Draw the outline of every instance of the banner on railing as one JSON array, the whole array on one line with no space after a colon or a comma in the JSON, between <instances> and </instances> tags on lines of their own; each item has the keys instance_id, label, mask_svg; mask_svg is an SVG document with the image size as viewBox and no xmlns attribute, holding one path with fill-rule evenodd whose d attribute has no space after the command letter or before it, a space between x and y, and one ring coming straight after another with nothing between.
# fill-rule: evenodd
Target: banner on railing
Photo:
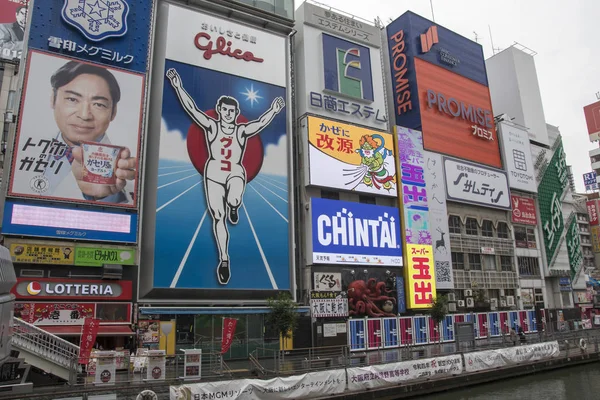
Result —
<instances>
[{"instance_id":1,"label":"banner on railing","mask_svg":"<svg viewBox=\"0 0 600 400\"><path fill-rule=\"evenodd\" d=\"M148 360L147 373L146 380L165 380L166 365L166 361L165 350L148 350Z\"/></svg>"},{"instance_id":2,"label":"banner on railing","mask_svg":"<svg viewBox=\"0 0 600 400\"><path fill-rule=\"evenodd\" d=\"M200 379L201 377L202 353L202 349L184 349L185 358L184 361L184 379Z\"/></svg>"},{"instance_id":3,"label":"banner on railing","mask_svg":"<svg viewBox=\"0 0 600 400\"><path fill-rule=\"evenodd\" d=\"M233 341L237 323L237 319L233 318L223 318L222 341L221 354L225 354L230 348Z\"/></svg>"},{"instance_id":4,"label":"banner on railing","mask_svg":"<svg viewBox=\"0 0 600 400\"><path fill-rule=\"evenodd\" d=\"M530 362L548 359L559 356L560 352L558 341L526 345L499 349L468 353L465 354L465 368L466 372L475 372L498 368L526 362Z\"/></svg>"},{"instance_id":5,"label":"banner on railing","mask_svg":"<svg viewBox=\"0 0 600 400\"><path fill-rule=\"evenodd\" d=\"M100 324L98 319L92 318L85 318L84 323L82 328L82 332L80 341L79 364L88 364L88 363L92 349L95 343Z\"/></svg>"},{"instance_id":6,"label":"banner on railing","mask_svg":"<svg viewBox=\"0 0 600 400\"><path fill-rule=\"evenodd\" d=\"M170 400L188 400L225 398L231 400L267 400L313 398L343 393L345 388L346 377L344 369L336 369L291 376L282 378L279 377L267 380L255 379L247 379L190 384L170 387Z\"/></svg>"},{"instance_id":7,"label":"banner on railing","mask_svg":"<svg viewBox=\"0 0 600 400\"><path fill-rule=\"evenodd\" d=\"M101 351L96 353L96 365L94 382L95 384L110 385L115 384L116 380L116 357L114 351Z\"/></svg>"},{"instance_id":8,"label":"banner on railing","mask_svg":"<svg viewBox=\"0 0 600 400\"><path fill-rule=\"evenodd\" d=\"M462 373L462 359L460 355L449 356L432 358L362 367L348 368L348 387L350 391L355 391L378 388L396 385L400 383L412 380L427 378L437 378L456 375Z\"/></svg>"}]
</instances>

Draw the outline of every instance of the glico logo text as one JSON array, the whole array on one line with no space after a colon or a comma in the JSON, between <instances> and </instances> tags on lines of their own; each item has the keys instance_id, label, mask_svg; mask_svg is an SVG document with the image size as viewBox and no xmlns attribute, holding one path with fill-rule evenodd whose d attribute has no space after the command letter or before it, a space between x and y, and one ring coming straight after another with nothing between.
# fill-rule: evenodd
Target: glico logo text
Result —
<instances>
[{"instance_id":1,"label":"glico logo text","mask_svg":"<svg viewBox=\"0 0 600 400\"><path fill-rule=\"evenodd\" d=\"M335 37L326 34L322 34L323 47L324 75L325 89L356 98L373 101L374 97L370 52L369 48L352 42Z\"/></svg>"},{"instance_id":2,"label":"glico logo text","mask_svg":"<svg viewBox=\"0 0 600 400\"><path fill-rule=\"evenodd\" d=\"M460 118L465 121L479 125L489 129L493 129L493 119L491 110L487 110L473 105L465 103L452 97L448 97L439 92L429 89L427 92L427 104L429 108L433 108L435 104L439 112L443 113L452 117Z\"/></svg>"}]
</instances>

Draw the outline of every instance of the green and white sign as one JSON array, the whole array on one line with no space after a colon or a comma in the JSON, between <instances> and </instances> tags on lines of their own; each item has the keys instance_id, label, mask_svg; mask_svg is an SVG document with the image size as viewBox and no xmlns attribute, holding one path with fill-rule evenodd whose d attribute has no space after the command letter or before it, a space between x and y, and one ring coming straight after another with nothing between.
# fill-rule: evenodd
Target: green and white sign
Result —
<instances>
[{"instance_id":1,"label":"green and white sign","mask_svg":"<svg viewBox=\"0 0 600 400\"><path fill-rule=\"evenodd\" d=\"M571 273L571 280L573 280L578 272L583 262L583 256L581 246L580 237L577 224L576 218L573 219L568 229L566 237L567 243L569 261Z\"/></svg>"},{"instance_id":2,"label":"green and white sign","mask_svg":"<svg viewBox=\"0 0 600 400\"><path fill-rule=\"evenodd\" d=\"M568 183L568 173L562 139L559 137L560 142L556 149L540 183L538 187L540 214L544 236L544 243L546 252L547 262L549 266L554 256L565 228L564 223L562 209L562 196Z\"/></svg>"},{"instance_id":3,"label":"green and white sign","mask_svg":"<svg viewBox=\"0 0 600 400\"><path fill-rule=\"evenodd\" d=\"M106 248L96 247L76 247L75 252L75 265L80 266L85 266L100 267L107 264L135 265L136 259L136 249L130 249Z\"/></svg>"}]
</instances>

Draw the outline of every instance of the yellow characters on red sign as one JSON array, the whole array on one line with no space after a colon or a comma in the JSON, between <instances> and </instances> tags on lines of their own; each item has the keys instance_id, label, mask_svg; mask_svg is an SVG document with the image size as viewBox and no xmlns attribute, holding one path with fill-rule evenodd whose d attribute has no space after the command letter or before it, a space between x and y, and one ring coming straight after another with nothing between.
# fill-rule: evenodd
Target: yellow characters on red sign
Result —
<instances>
[{"instance_id":1,"label":"yellow characters on red sign","mask_svg":"<svg viewBox=\"0 0 600 400\"><path fill-rule=\"evenodd\" d=\"M433 249L431 245L424 245L406 244L406 260L408 261L405 270L405 279L407 283L407 301L409 309L422 309L431 308L432 303L436 296L436 287L433 254Z\"/></svg>"}]
</instances>

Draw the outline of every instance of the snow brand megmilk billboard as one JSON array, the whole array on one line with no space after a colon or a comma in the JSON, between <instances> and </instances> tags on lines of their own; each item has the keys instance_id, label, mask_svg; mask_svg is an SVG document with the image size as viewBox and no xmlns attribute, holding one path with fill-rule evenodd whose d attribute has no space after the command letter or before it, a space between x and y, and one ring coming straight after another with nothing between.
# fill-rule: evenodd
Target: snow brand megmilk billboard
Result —
<instances>
[{"instance_id":1,"label":"snow brand megmilk billboard","mask_svg":"<svg viewBox=\"0 0 600 400\"><path fill-rule=\"evenodd\" d=\"M156 196L153 288L188 288L254 290L285 290L290 288L288 167L287 122L288 103L287 96L286 38L223 19L171 5L164 4L159 11L159 27L165 24L164 61L154 68L162 87L162 111Z\"/></svg>"}]
</instances>

